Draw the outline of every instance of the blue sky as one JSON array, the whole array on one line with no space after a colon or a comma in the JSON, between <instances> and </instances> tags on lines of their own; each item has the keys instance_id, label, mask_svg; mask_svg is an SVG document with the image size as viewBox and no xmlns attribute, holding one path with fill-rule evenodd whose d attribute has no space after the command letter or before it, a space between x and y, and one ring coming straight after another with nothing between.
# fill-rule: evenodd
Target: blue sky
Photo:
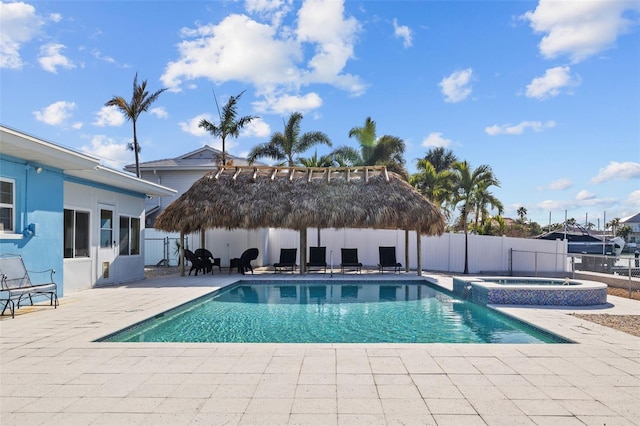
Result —
<instances>
[{"instance_id":1,"label":"blue sky","mask_svg":"<svg viewBox=\"0 0 640 426\"><path fill-rule=\"evenodd\" d=\"M604 219L623 218L640 212L640 2L636 1L323 1L252 0L239 1L48 1L0 3L0 121L4 125L99 157L106 164L119 169L135 160L126 146L132 138L132 126L118 112L103 105L116 94L130 100L134 75L148 82L149 91L168 88L137 122L142 161L172 158L207 144L219 148L221 143L196 126L202 117L218 123L213 91L221 103L245 90L239 104L239 114L260 116L239 138L227 142L228 153L241 156L279 130L292 111L303 112L302 131L324 131L336 146L359 146L347 133L370 117L377 122L377 136L392 135L405 140L407 168L415 173L415 162L430 149L441 145L472 166L490 165L502 185L493 192L505 205L504 217L515 217L518 206L527 208L527 217L543 225L569 217L603 226ZM319 147L319 155L330 149Z\"/></svg>"}]
</instances>

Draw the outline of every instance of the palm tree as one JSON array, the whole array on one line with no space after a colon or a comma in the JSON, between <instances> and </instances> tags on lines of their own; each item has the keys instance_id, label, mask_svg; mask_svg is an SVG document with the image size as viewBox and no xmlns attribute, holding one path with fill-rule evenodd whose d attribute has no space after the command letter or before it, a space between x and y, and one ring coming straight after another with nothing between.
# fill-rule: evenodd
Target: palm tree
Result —
<instances>
[{"instance_id":1,"label":"palm tree","mask_svg":"<svg viewBox=\"0 0 640 426\"><path fill-rule=\"evenodd\" d=\"M368 116L363 127L353 127L349 132L349 137L355 137L360 144L360 151L347 146L336 149L332 154L336 157L337 161L354 166L377 165L385 165L389 170L397 173L408 179L408 173L405 167L405 160L402 158L405 150L405 144L403 140L394 136L387 135L377 138L376 133L376 123Z\"/></svg>"},{"instance_id":2,"label":"palm tree","mask_svg":"<svg viewBox=\"0 0 640 426\"><path fill-rule=\"evenodd\" d=\"M451 150L446 150L442 147L437 147L429 150L425 156L423 160L431 163L437 172L444 171L450 169L451 165L458 160Z\"/></svg>"},{"instance_id":3,"label":"palm tree","mask_svg":"<svg viewBox=\"0 0 640 426\"><path fill-rule=\"evenodd\" d=\"M300 123L304 116L299 112L293 112L284 126L284 132L276 132L271 136L270 141L256 146L251 150L248 156L249 163L252 164L257 158L266 157L286 163L290 166L297 165L299 161L298 155L306 151L310 148L316 145L321 144L332 146L330 139L325 133L318 131L313 131L300 134Z\"/></svg>"},{"instance_id":4,"label":"palm tree","mask_svg":"<svg viewBox=\"0 0 640 426\"><path fill-rule=\"evenodd\" d=\"M136 176L140 178L139 159L140 146L137 139L137 121L141 113L148 110L150 106L166 88L161 89L150 95L146 89L147 83L145 79L139 86L137 82L138 73L136 73L134 78L133 87L133 94L129 104L122 96L115 96L104 105L107 106L114 106L120 110L128 120L132 121L133 125L133 142L127 145L128 149L134 151L135 156Z\"/></svg>"},{"instance_id":5,"label":"palm tree","mask_svg":"<svg viewBox=\"0 0 640 426\"><path fill-rule=\"evenodd\" d=\"M438 206L442 206L450 197L452 193L453 173L448 169L438 171L432 163L426 159L418 159L417 165L418 173L411 176L409 183L413 186L423 195Z\"/></svg>"},{"instance_id":6,"label":"palm tree","mask_svg":"<svg viewBox=\"0 0 640 426\"><path fill-rule=\"evenodd\" d=\"M454 205L460 204L461 221L463 225L465 236L465 259L464 274L468 274L468 217L476 205L477 194L478 188L488 188L493 185L499 186L499 181L496 179L490 166L486 165L482 165L473 171L467 161L452 163L452 168L454 172L454 196L453 201Z\"/></svg>"},{"instance_id":7,"label":"palm tree","mask_svg":"<svg viewBox=\"0 0 640 426\"><path fill-rule=\"evenodd\" d=\"M503 212L503 205L487 188L493 184L486 182L479 182L475 190L473 195L475 211L475 229L478 229L478 222L485 222L489 215L489 211L486 206L490 206L493 209L497 210L500 216Z\"/></svg>"},{"instance_id":8,"label":"palm tree","mask_svg":"<svg viewBox=\"0 0 640 426\"><path fill-rule=\"evenodd\" d=\"M221 161L223 166L227 165L226 156L226 137L238 137L241 130L253 120L259 117L251 116L244 116L237 119L237 104L244 91L242 91L238 96L231 96L220 112L217 100L214 92L214 97L218 111L220 123L216 125L203 118L199 123L199 127L203 128L213 136L221 138L222 142L222 157Z\"/></svg>"},{"instance_id":9,"label":"palm tree","mask_svg":"<svg viewBox=\"0 0 640 426\"><path fill-rule=\"evenodd\" d=\"M517 214L521 222L524 222L525 218L527 214L527 209L524 207L519 207L517 210Z\"/></svg>"},{"instance_id":10,"label":"palm tree","mask_svg":"<svg viewBox=\"0 0 640 426\"><path fill-rule=\"evenodd\" d=\"M324 155L318 158L317 149L314 153L313 157L305 158L307 157L299 157L299 163L306 167L334 167L337 163L334 157L330 154Z\"/></svg>"}]
</instances>

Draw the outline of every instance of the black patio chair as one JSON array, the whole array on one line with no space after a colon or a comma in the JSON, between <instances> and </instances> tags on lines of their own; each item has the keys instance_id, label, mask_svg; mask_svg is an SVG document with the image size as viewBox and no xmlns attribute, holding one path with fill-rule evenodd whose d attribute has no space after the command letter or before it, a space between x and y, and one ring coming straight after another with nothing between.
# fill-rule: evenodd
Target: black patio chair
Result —
<instances>
[{"instance_id":1,"label":"black patio chair","mask_svg":"<svg viewBox=\"0 0 640 426\"><path fill-rule=\"evenodd\" d=\"M292 274L297 266L296 262L297 250L296 248L283 248L280 252L280 259L278 263L274 263L274 272L277 273L279 269L282 270L286 269L290 269Z\"/></svg>"},{"instance_id":2,"label":"black patio chair","mask_svg":"<svg viewBox=\"0 0 640 426\"><path fill-rule=\"evenodd\" d=\"M238 272L244 275L246 272L251 271L252 275L254 272L250 262L258 258L259 252L258 248L250 248L243 252L240 258L234 258L230 260L229 275L233 268L237 268Z\"/></svg>"},{"instance_id":3,"label":"black patio chair","mask_svg":"<svg viewBox=\"0 0 640 426\"><path fill-rule=\"evenodd\" d=\"M200 248L195 250L194 254L204 262L205 266L205 272L209 272L213 273L213 267L216 266L219 268L219 272L221 272L221 258L214 258L213 254L209 250L202 248Z\"/></svg>"},{"instance_id":4,"label":"black patio chair","mask_svg":"<svg viewBox=\"0 0 640 426\"><path fill-rule=\"evenodd\" d=\"M319 268L320 270L324 269L324 273L326 273L327 266L326 255L326 247L309 247L309 262L307 262L307 270L310 270L310 268Z\"/></svg>"},{"instance_id":5,"label":"black patio chair","mask_svg":"<svg viewBox=\"0 0 640 426\"><path fill-rule=\"evenodd\" d=\"M379 262L378 266L380 274L384 272L384 268L392 268L396 273L400 273L401 263L397 262L396 255L396 249L393 245L389 247L381 246L379 248Z\"/></svg>"},{"instance_id":6,"label":"black patio chair","mask_svg":"<svg viewBox=\"0 0 640 426\"><path fill-rule=\"evenodd\" d=\"M184 249L184 257L187 261L191 263L191 267L188 275L191 275L191 271L195 271L195 276L197 276L199 271L206 273L207 267L207 263L201 258L195 255L196 254L188 249Z\"/></svg>"},{"instance_id":7,"label":"black patio chair","mask_svg":"<svg viewBox=\"0 0 640 426\"><path fill-rule=\"evenodd\" d=\"M363 265L359 262L358 257L358 252L357 248L341 248L341 271L344 275L345 269L355 269L360 274Z\"/></svg>"}]
</instances>

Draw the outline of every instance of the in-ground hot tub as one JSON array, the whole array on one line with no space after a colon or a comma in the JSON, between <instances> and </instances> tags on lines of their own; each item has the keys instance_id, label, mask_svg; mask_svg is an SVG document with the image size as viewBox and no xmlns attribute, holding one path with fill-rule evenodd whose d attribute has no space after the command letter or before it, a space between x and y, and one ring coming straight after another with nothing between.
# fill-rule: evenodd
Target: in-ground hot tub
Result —
<instances>
[{"instance_id":1,"label":"in-ground hot tub","mask_svg":"<svg viewBox=\"0 0 640 426\"><path fill-rule=\"evenodd\" d=\"M480 305L494 304L509 305L542 305L565 306L586 306L607 304L607 285L603 283L583 280L524 277L480 277L453 277L453 284L454 293Z\"/></svg>"}]
</instances>

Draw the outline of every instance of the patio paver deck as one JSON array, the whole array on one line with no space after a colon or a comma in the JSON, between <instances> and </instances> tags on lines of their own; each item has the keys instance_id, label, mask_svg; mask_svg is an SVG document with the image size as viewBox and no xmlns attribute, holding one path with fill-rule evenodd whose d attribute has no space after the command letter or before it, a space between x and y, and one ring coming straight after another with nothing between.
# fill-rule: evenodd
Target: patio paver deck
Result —
<instances>
[{"instance_id":1,"label":"patio paver deck","mask_svg":"<svg viewBox=\"0 0 640 426\"><path fill-rule=\"evenodd\" d=\"M415 424L420 425L640 425L640 339L569 315L573 312L621 314L640 314L640 302L610 296L607 307L583 308L501 307L503 311L577 342L573 344L254 344L178 343L99 343L94 340L240 279L238 275L217 274L194 277L171 276L68 294L60 300L60 308L21 308L14 319L5 316L0 323L0 425L185 425L208 424L269 425L292 424L353 425ZM432 274L426 276L446 288L451 288L451 277ZM340 279L379 279L378 274L336 276ZM384 279L418 279L414 274L384 275ZM268 279L299 279L297 275L268 275ZM305 278L316 279L329 277L315 274Z\"/></svg>"}]
</instances>

